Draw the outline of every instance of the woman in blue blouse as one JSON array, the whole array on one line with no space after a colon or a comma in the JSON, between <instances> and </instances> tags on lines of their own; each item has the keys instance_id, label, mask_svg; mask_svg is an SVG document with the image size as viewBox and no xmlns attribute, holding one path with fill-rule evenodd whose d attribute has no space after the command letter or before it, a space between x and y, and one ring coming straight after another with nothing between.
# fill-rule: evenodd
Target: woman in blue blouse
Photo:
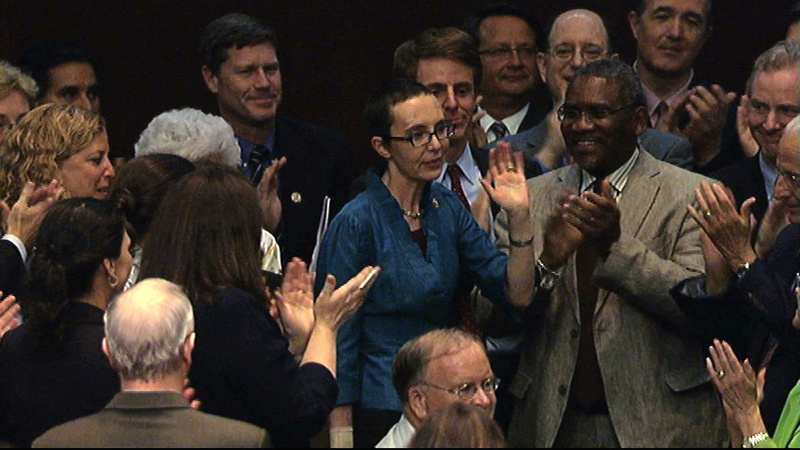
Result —
<instances>
[{"instance_id":1,"label":"woman in blue blouse","mask_svg":"<svg viewBox=\"0 0 800 450\"><path fill-rule=\"evenodd\" d=\"M532 227L529 216L529 202L520 153L512 156L506 147L501 146L491 154L492 185L481 181L488 193L508 214L512 245L508 257L499 251L452 192L433 181L437 179L443 167L443 154L453 133L453 125L445 120L440 103L423 85L408 80L393 80L371 97L366 108L366 118L372 146L385 161L367 173L367 189L342 209L327 230L320 252L319 273L332 273L338 279L348 279L366 265L380 265L382 272L361 309L342 327L337 338L338 362L339 405L330 418L333 434L354 424L356 445L369 445L376 435L380 439L399 416L402 407L391 383L390 366L395 353L408 340L433 329L454 325L458 316L454 293L460 273L465 271L491 301L525 305L533 290ZM375 434L360 443L362 431ZM321 280L317 280L317 290L321 289Z\"/></svg>"}]
</instances>

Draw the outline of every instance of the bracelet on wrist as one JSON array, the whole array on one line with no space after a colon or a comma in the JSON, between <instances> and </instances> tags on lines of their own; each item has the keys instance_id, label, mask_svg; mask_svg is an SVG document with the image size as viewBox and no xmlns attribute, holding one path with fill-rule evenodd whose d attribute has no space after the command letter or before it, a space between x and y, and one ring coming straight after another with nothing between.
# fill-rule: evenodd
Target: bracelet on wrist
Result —
<instances>
[{"instance_id":1,"label":"bracelet on wrist","mask_svg":"<svg viewBox=\"0 0 800 450\"><path fill-rule=\"evenodd\" d=\"M745 438L742 445L743 448L753 448L757 445L766 440L770 438L767 432L760 432L759 433Z\"/></svg>"}]
</instances>

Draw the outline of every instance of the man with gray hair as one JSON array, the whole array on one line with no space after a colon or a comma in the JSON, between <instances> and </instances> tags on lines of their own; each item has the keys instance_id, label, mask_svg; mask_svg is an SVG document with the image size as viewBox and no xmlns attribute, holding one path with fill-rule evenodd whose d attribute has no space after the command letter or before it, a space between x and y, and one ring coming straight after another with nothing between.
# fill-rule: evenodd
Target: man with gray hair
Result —
<instances>
[{"instance_id":1,"label":"man with gray hair","mask_svg":"<svg viewBox=\"0 0 800 450\"><path fill-rule=\"evenodd\" d=\"M751 197L756 199L751 210L759 225L773 196L773 191L778 175L776 160L778 153L778 144L785 126L800 112L800 43L796 41L781 41L760 55L755 63L746 87L746 96L741 97L747 126L757 148L755 156L742 160L711 175L721 181L732 190L737 207Z\"/></svg>"},{"instance_id":2,"label":"man with gray hair","mask_svg":"<svg viewBox=\"0 0 800 450\"><path fill-rule=\"evenodd\" d=\"M646 100L634 69L617 60L598 60L577 70L569 83L558 114L565 143L576 163L528 180L528 192L532 201L530 215L534 225L535 293L525 305L525 340L518 370L509 390L518 399L507 437L511 447L720 447L727 441L723 410L702 360L703 353L691 322L683 315L669 294L669 288L685 278L703 272L699 227L690 217L685 206L694 199L694 189L706 178L658 160L642 149L637 140L647 126ZM510 246L503 213L497 218L498 247Z\"/></svg>"},{"instance_id":3,"label":"man with gray hair","mask_svg":"<svg viewBox=\"0 0 800 450\"><path fill-rule=\"evenodd\" d=\"M240 165L240 148L232 128L223 118L191 108L165 111L153 118L140 136L134 147L136 156L158 153L174 154L185 158L190 161L195 162L201 159L209 159L229 166L236 167Z\"/></svg>"},{"instance_id":4,"label":"man with gray hair","mask_svg":"<svg viewBox=\"0 0 800 450\"><path fill-rule=\"evenodd\" d=\"M249 424L203 413L191 408L182 395L195 341L193 311L190 303L180 286L162 279L149 279L141 282L111 302L105 316L105 336L102 345L112 367L120 373L121 390L101 412L53 428L34 442L33 447L264 447L269 445L269 438L264 430Z\"/></svg>"},{"instance_id":5,"label":"man with gray hair","mask_svg":"<svg viewBox=\"0 0 800 450\"><path fill-rule=\"evenodd\" d=\"M493 373L483 344L473 334L453 328L435 330L413 339L402 346L396 355L392 365L392 382L403 404L403 414L400 420L375 447L382 448L406 447L417 429L427 417L448 405L459 402L472 405L484 409L490 416L494 415L496 400L495 392L500 380Z\"/></svg>"}]
</instances>

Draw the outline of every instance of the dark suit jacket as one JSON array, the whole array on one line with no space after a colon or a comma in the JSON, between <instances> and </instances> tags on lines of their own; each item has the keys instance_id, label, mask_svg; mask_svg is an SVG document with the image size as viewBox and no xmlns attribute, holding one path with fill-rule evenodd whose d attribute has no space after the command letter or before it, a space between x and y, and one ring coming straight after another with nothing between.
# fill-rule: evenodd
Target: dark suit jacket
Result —
<instances>
[{"instance_id":1,"label":"dark suit jacket","mask_svg":"<svg viewBox=\"0 0 800 450\"><path fill-rule=\"evenodd\" d=\"M4 296L16 293L18 284L24 272L25 267L19 251L13 243L7 240L0 239L0 289Z\"/></svg>"},{"instance_id":2,"label":"dark suit jacket","mask_svg":"<svg viewBox=\"0 0 800 450\"><path fill-rule=\"evenodd\" d=\"M710 296L705 292L705 276L686 279L670 291L681 310L697 325L707 346L714 339L727 340L739 359L748 358L756 368L766 365L768 369L764 389L764 400L760 406L761 413L768 431L772 433L779 420L786 398L800 376L800 335L790 324L798 303L789 289L800 264L800 226L790 224L779 234L772 252L763 260L756 260L745 274L730 286L729 290L722 295Z\"/></svg>"},{"instance_id":3,"label":"dark suit jacket","mask_svg":"<svg viewBox=\"0 0 800 450\"><path fill-rule=\"evenodd\" d=\"M761 221L768 207L768 200L767 193L765 189L764 178L760 168L759 155L741 160L714 173L712 177L722 182L732 190L738 210L743 201L751 197L755 197L756 201L751 210L755 217L758 225Z\"/></svg>"},{"instance_id":4,"label":"dark suit jacket","mask_svg":"<svg viewBox=\"0 0 800 450\"><path fill-rule=\"evenodd\" d=\"M254 296L240 289L230 288L215 294L215 304L194 308L196 340L189 377L206 412L250 423L267 430L275 447L308 447L310 439L321 431L336 401L338 389L334 375L321 364L309 363L299 366L288 349L289 344L277 322Z\"/></svg>"},{"instance_id":5,"label":"dark suit jacket","mask_svg":"<svg viewBox=\"0 0 800 450\"><path fill-rule=\"evenodd\" d=\"M331 219L344 205L348 199L348 188L354 177L354 167L352 150L340 133L312 124L278 114L276 120L274 153L276 157L286 156L287 162L279 174L279 195L282 206L282 219L276 234L284 263L296 255L309 264L312 255L323 204L323 199L327 194L331 199Z\"/></svg>"},{"instance_id":6,"label":"dark suit jacket","mask_svg":"<svg viewBox=\"0 0 800 450\"><path fill-rule=\"evenodd\" d=\"M688 170L692 170L693 158L691 146L688 140L671 134L648 128L639 138L641 146L649 153L656 158ZM537 153L542 149L547 137L547 127L545 121L527 131L516 135L506 137L500 140L509 142L516 151L521 151L528 157L535 158Z\"/></svg>"},{"instance_id":7,"label":"dark suit jacket","mask_svg":"<svg viewBox=\"0 0 800 450\"><path fill-rule=\"evenodd\" d=\"M5 438L17 446L29 446L34 439L52 427L96 412L103 408L119 390L119 379L101 350L101 342L104 336L103 310L83 302L69 302L60 313L60 320L64 325L65 343L62 348L46 351L40 350L31 328L31 322L25 322L19 327L5 334L0 343L0 425Z\"/></svg>"},{"instance_id":8,"label":"dark suit jacket","mask_svg":"<svg viewBox=\"0 0 800 450\"><path fill-rule=\"evenodd\" d=\"M179 392L119 392L103 410L95 414L72 421L51 429L34 442L33 448L70 448L149 447L182 448L186 447L225 448L237 447L246 448L269 447L269 438L264 430L249 424L204 413L191 408Z\"/></svg>"},{"instance_id":9,"label":"dark suit jacket","mask_svg":"<svg viewBox=\"0 0 800 450\"><path fill-rule=\"evenodd\" d=\"M719 153L701 168L696 168L696 172L706 175L711 174L744 158L744 154L742 150L738 135L736 124L737 108L741 98L737 98L729 107L727 114L726 123L722 135L721 147ZM690 82L689 88L697 86L704 86L709 89L712 83L699 77L696 73ZM688 116L684 118L684 125L688 120Z\"/></svg>"}]
</instances>

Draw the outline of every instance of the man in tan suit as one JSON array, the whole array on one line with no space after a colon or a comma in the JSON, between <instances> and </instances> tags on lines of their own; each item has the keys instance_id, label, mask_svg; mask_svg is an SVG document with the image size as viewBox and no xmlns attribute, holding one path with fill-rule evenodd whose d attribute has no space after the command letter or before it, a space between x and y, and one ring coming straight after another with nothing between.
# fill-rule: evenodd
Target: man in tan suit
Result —
<instances>
[{"instance_id":1,"label":"man in tan suit","mask_svg":"<svg viewBox=\"0 0 800 450\"><path fill-rule=\"evenodd\" d=\"M693 191L703 177L657 160L638 147L637 140L647 125L646 103L637 77L629 66L614 60L601 60L581 68L570 82L559 117L565 142L576 163L528 181L534 233L536 292L525 312L526 339L519 370L509 389L518 399L508 436L510 446L616 447L721 446L727 441L723 411L703 365L703 353L690 324L668 295L669 288L688 276L699 273L703 267L698 228L685 208L693 200ZM499 245L520 245L508 238L502 216L498 218Z\"/></svg>"},{"instance_id":2,"label":"man in tan suit","mask_svg":"<svg viewBox=\"0 0 800 450\"><path fill-rule=\"evenodd\" d=\"M191 355L195 339L193 314L191 304L179 286L162 279L149 279L141 282L112 302L105 316L105 337L102 345L112 367L120 373L121 390L101 412L55 427L34 441L33 447L47 448L55 447L268 447L270 442L265 430L246 423L202 413L192 408L182 395L191 360Z\"/></svg>"}]
</instances>

